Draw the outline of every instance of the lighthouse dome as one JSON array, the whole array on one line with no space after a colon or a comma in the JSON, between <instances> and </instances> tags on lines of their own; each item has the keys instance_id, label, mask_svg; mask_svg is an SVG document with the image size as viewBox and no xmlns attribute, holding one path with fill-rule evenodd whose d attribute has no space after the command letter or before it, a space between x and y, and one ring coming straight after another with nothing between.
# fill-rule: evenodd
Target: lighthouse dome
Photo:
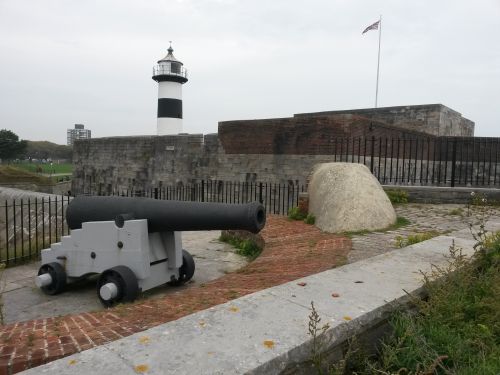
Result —
<instances>
[{"instance_id":1,"label":"lighthouse dome","mask_svg":"<svg viewBox=\"0 0 500 375\"><path fill-rule=\"evenodd\" d=\"M173 54L174 49L170 46L167 51L168 51L168 54L163 58L158 61L158 64L160 64L164 62L173 62L183 65L183 63L176 58L175 57Z\"/></svg>"},{"instance_id":2,"label":"lighthouse dome","mask_svg":"<svg viewBox=\"0 0 500 375\"><path fill-rule=\"evenodd\" d=\"M176 58L173 54L173 49L171 45L169 46L167 55L163 58L159 60L157 65L153 69L153 75L152 79L158 82L165 81L171 81L180 83L184 83L188 81L187 74L187 69L185 69L182 62Z\"/></svg>"}]
</instances>

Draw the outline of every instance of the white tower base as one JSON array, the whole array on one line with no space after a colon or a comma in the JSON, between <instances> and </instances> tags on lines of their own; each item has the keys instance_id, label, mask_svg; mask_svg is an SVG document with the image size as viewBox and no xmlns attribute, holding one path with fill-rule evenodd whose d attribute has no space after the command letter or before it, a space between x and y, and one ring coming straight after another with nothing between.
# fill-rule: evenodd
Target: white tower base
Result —
<instances>
[{"instance_id":1,"label":"white tower base","mask_svg":"<svg viewBox=\"0 0 500 375\"><path fill-rule=\"evenodd\" d=\"M181 133L182 133L183 127L182 120L183 119L163 117L165 118L158 118L157 121L157 135L175 135Z\"/></svg>"}]
</instances>

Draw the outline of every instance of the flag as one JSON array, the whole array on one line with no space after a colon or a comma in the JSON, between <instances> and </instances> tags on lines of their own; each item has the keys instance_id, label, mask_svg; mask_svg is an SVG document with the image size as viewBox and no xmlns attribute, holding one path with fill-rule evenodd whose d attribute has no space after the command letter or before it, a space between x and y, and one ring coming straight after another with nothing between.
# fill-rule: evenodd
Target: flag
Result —
<instances>
[{"instance_id":1,"label":"flag","mask_svg":"<svg viewBox=\"0 0 500 375\"><path fill-rule=\"evenodd\" d=\"M380 20L376 22L366 28L362 33L363 34L371 30L378 30L379 26Z\"/></svg>"}]
</instances>

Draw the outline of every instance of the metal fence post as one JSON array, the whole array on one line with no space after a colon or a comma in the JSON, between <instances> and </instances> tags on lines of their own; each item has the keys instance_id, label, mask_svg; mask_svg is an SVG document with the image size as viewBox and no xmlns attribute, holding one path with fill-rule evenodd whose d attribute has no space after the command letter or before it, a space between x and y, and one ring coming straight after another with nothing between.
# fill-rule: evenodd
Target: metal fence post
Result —
<instances>
[{"instance_id":1,"label":"metal fence post","mask_svg":"<svg viewBox=\"0 0 500 375\"><path fill-rule=\"evenodd\" d=\"M453 140L452 151L452 156L451 175L451 187L454 187L455 185L456 164L457 140L455 139Z\"/></svg>"},{"instance_id":2,"label":"metal fence post","mask_svg":"<svg viewBox=\"0 0 500 375\"><path fill-rule=\"evenodd\" d=\"M374 155L375 142L375 138L376 137L372 136L371 143L371 155L370 168L370 172L373 174Z\"/></svg>"}]
</instances>

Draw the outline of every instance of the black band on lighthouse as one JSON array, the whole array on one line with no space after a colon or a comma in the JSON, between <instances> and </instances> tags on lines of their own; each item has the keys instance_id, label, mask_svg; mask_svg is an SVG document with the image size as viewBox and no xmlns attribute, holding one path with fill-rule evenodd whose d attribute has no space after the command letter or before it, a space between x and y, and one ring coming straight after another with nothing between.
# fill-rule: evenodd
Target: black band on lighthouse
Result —
<instances>
[{"instance_id":1,"label":"black band on lighthouse","mask_svg":"<svg viewBox=\"0 0 500 375\"><path fill-rule=\"evenodd\" d=\"M182 119L182 100L170 98L158 98L158 108L157 117L160 118L168 117L169 118L177 118Z\"/></svg>"}]
</instances>

